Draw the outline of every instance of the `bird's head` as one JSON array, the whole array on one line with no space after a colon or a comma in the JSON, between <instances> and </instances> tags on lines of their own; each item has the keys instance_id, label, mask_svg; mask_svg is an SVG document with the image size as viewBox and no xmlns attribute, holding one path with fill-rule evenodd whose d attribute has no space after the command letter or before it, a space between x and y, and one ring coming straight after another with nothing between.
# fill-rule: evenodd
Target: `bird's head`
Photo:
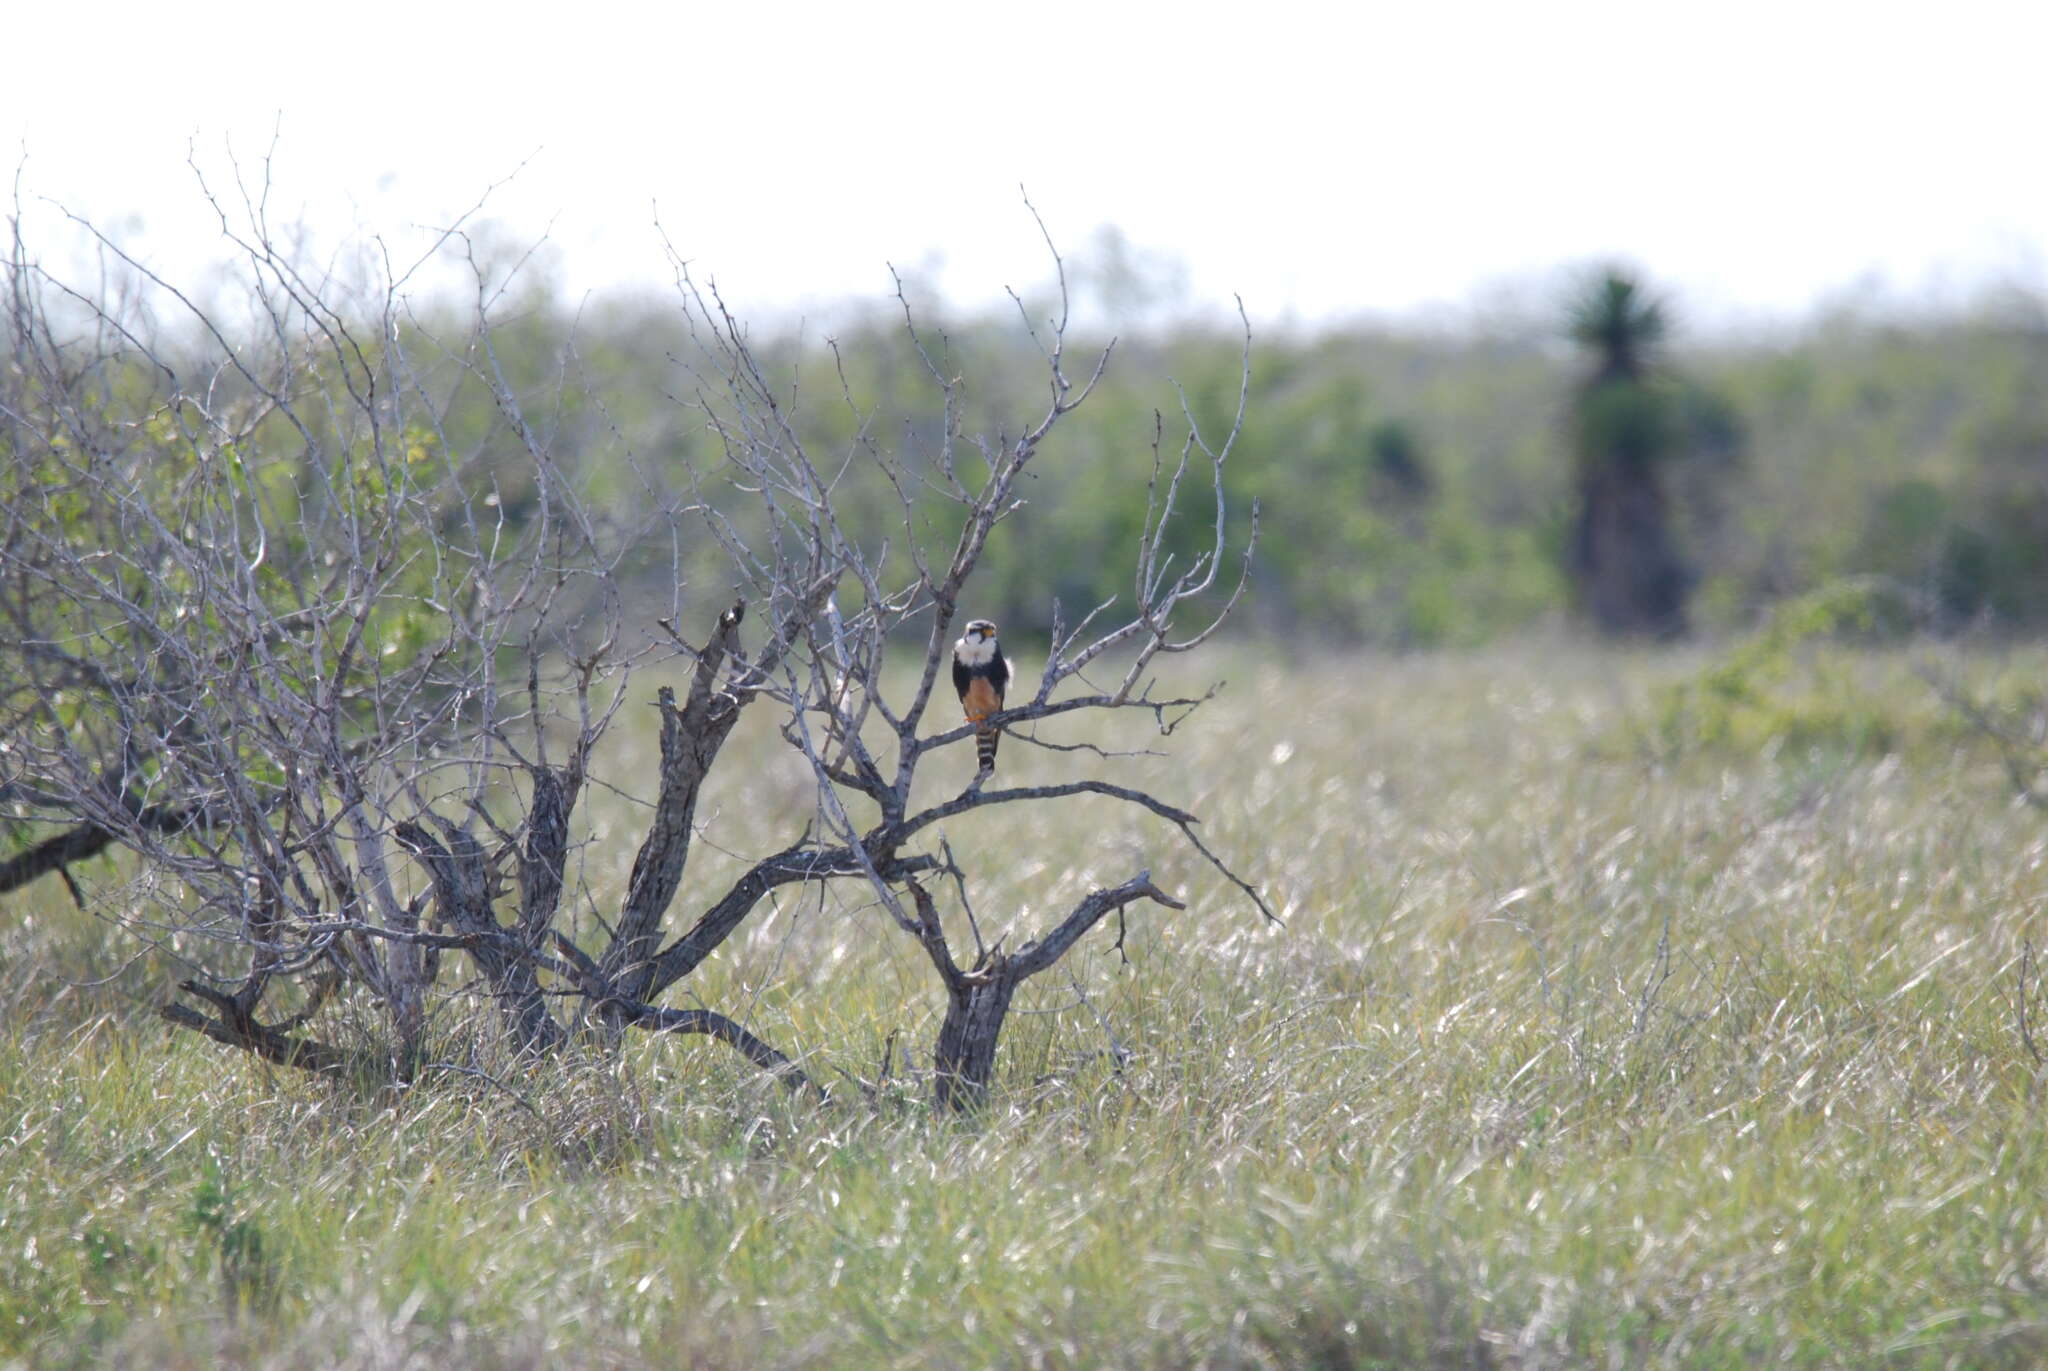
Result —
<instances>
[{"instance_id":1,"label":"bird's head","mask_svg":"<svg viewBox=\"0 0 2048 1371\"><path fill-rule=\"evenodd\" d=\"M977 644L996 639L997 628L993 621L985 619L974 619L967 624L964 635L967 640Z\"/></svg>"}]
</instances>

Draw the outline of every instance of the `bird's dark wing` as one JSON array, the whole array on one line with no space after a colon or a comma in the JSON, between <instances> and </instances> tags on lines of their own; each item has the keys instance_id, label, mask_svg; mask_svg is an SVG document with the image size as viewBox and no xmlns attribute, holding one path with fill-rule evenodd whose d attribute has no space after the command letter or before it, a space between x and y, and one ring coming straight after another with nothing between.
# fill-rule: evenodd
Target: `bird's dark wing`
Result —
<instances>
[{"instance_id":1,"label":"bird's dark wing","mask_svg":"<svg viewBox=\"0 0 2048 1371\"><path fill-rule=\"evenodd\" d=\"M1011 677L1011 668L1006 656L998 649L992 659L989 669L990 678L999 702L1005 697L1007 685Z\"/></svg>"},{"instance_id":2,"label":"bird's dark wing","mask_svg":"<svg viewBox=\"0 0 2048 1371\"><path fill-rule=\"evenodd\" d=\"M972 677L970 670L964 665L956 654L953 660L952 669L952 678L958 695L964 697Z\"/></svg>"}]
</instances>

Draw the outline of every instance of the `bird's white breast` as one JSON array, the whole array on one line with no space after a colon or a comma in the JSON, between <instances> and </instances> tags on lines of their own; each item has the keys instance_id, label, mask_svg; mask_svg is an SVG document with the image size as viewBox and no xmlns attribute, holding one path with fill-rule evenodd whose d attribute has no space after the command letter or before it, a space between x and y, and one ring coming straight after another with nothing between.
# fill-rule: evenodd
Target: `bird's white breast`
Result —
<instances>
[{"instance_id":1,"label":"bird's white breast","mask_svg":"<svg viewBox=\"0 0 2048 1371\"><path fill-rule=\"evenodd\" d=\"M993 639L976 639L964 637L956 642L955 649L956 658L965 665L972 667L986 665L993 659L997 651L997 642Z\"/></svg>"}]
</instances>

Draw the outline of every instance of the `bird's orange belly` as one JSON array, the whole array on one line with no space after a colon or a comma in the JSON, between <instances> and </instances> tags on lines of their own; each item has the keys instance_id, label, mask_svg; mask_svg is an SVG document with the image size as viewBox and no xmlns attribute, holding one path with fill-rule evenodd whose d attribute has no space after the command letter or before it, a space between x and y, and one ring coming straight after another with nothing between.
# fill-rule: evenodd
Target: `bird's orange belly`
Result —
<instances>
[{"instance_id":1,"label":"bird's orange belly","mask_svg":"<svg viewBox=\"0 0 2048 1371\"><path fill-rule=\"evenodd\" d=\"M989 680L985 678L976 678L970 682L962 700L964 712L970 721L978 721L1000 709L1001 702Z\"/></svg>"}]
</instances>

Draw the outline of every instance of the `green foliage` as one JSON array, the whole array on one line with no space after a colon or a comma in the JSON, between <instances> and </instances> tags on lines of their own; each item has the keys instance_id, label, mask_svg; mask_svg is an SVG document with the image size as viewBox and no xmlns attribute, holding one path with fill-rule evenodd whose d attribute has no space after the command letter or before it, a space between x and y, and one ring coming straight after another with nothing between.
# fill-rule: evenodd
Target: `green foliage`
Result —
<instances>
[{"instance_id":1,"label":"green foliage","mask_svg":"<svg viewBox=\"0 0 2048 1371\"><path fill-rule=\"evenodd\" d=\"M1870 681L1867 656L1854 645L1900 638L1913 624L1912 608L1893 583L1866 578L1840 581L1779 604L1759 626L1691 678L1658 689L1652 707L1653 731L1659 751L1674 757L1703 751L1742 756L1786 747L1799 755L1816 750L1843 757L1879 757L1914 743L1956 740L1959 723L1923 688L1917 692L1898 680Z\"/></svg>"},{"instance_id":2,"label":"green foliage","mask_svg":"<svg viewBox=\"0 0 2048 1371\"><path fill-rule=\"evenodd\" d=\"M1574 418L1581 462L1590 467L1648 468L1672 456L1677 449L1676 394L1670 387L1625 377L1597 380L1577 397Z\"/></svg>"},{"instance_id":3,"label":"green foliage","mask_svg":"<svg viewBox=\"0 0 2048 1371\"><path fill-rule=\"evenodd\" d=\"M1667 308L1625 278L1608 276L1578 302L1573 331L1601 356L1569 437L1557 422L1575 370L1538 332L1427 333L1377 329L1257 339L1250 416L1227 480L1238 507L1259 498L1263 533L1246 629L1397 646L1479 643L1557 618L1573 600L1565 572L1576 463L1594 449L1665 473L1674 548L1698 578L1697 619L1709 630L1745 629L1774 602L1852 574L1888 575L1931 597L1943 622L2048 623L2048 499L2039 480L2048 446L2048 342L1998 316L1957 316L1904 329L1879 320L1837 319L1782 339L1675 345ZM382 434L319 432L323 466L309 481L300 436L275 416L234 445L211 447L176 410L109 425L93 441L147 469L152 489L185 513L236 506L275 535L266 569L282 595L306 567L288 543L295 518L316 506L370 520L398 494L431 490L445 530L472 519L514 537L535 514L523 447L482 383L456 374L443 408ZM1130 591L1121 553L1135 542L1158 434L1170 462L1180 396L1211 434L1228 429L1242 342L1227 330L1190 328L1124 340L1100 389L1047 449L1019 512L990 548L986 610L1025 637L1044 630L1056 595L1070 614ZM491 340L507 382L549 416L548 445L610 517L629 518L647 483L680 486L685 458L701 466L706 500L726 503L715 436L688 406L700 383L675 360L688 350L674 312L653 301L579 314L539 294ZM943 425L937 386L887 310L842 327L835 356L814 341L756 339L775 374L790 378L788 420L827 459L873 445L904 450L914 473L928 477ZM928 319L923 337L942 374L971 376L962 421L1015 436L1042 411L1033 349L1012 318ZM84 519L83 496L53 465L74 439L60 434L50 459L7 464L10 499L30 485L86 538L119 539L124 530ZM908 558L893 491L856 484L844 491L848 516L904 570ZM703 536L682 548L689 591L722 598L730 588L712 540ZM956 531L953 508L928 485L914 488L919 532L944 547ZM421 647L416 600L395 596L378 636L405 655ZM665 607L673 588L664 550L624 564L641 591ZM404 340L424 353L465 326L431 319ZM141 374L115 377L114 395L141 394ZM1688 381L1654 380L1660 360ZM1197 511L1208 493L1180 494Z\"/></svg>"},{"instance_id":4,"label":"green foliage","mask_svg":"<svg viewBox=\"0 0 2048 1371\"><path fill-rule=\"evenodd\" d=\"M2048 446L2048 336L1998 316L1961 315L1902 328L1881 320L1837 319L1777 339L1673 341L1670 306L1610 272L1575 303L1571 330L1597 357L1590 374L1556 349L1550 325L1434 333L1381 328L1259 336L1253 355L1253 404L1226 480L1236 508L1260 500L1262 537L1246 629L1397 646L1478 643L1555 619L1568 608L1572 510L1590 460L1660 473L1676 558L1697 577L1696 618L1708 630L1745 629L1775 602L1853 574L1889 575L1936 599L1949 625L1983 617L2019 626L2048 620L2048 504L2038 478ZM1230 329L1192 326L1122 339L1101 386L1046 447L1020 509L991 545L981 607L1022 638L1044 631L1056 596L1073 616L1109 597L1130 598L1124 554L1142 528L1156 441L1170 470L1181 401L1213 437L1230 426L1243 343ZM610 517L628 521L648 489L685 486L684 461L697 464L706 502L736 507L701 400L716 412L720 400L680 361L691 349L674 311L655 299L578 312L539 293L491 339L506 382L549 418L545 442ZM955 510L930 483L945 424L940 389L890 309L849 314L833 343L755 333L768 373L788 383L784 418L823 461L879 447L905 456L920 535L945 548L957 532ZM445 522L479 518L516 534L535 513L523 449L484 384L455 376L442 411L385 437L394 460L340 468L347 444L332 448L334 485L367 509L384 482L435 486ZM971 378L959 397L961 425L1016 437L1043 412L1036 350L1011 316L921 318L921 337L939 374ZM845 514L903 575L910 564L896 496L883 482L842 484ZM283 513L306 483L268 455L292 450L275 422L241 455L258 495ZM689 591L718 601L731 587L714 542L703 535L681 548ZM663 613L674 588L664 551L624 565ZM467 328L453 319L417 324L421 352ZM1209 493L1184 488L1181 507L1200 512Z\"/></svg>"},{"instance_id":5,"label":"green foliage","mask_svg":"<svg viewBox=\"0 0 2048 1371\"><path fill-rule=\"evenodd\" d=\"M2039 482L2048 424L2048 345L2040 331L1986 314L1931 321L1910 329L1857 319L1836 320L1774 347L1728 346L1695 361L1693 369L1745 418L1753 455L1727 493L1728 515L1708 572L1723 624L1843 575L1874 574L1892 577L1929 602L1933 625L1947 627L1983 619L2008 627L2032 627L2048 620L2048 577L2041 564L2044 498Z\"/></svg>"},{"instance_id":6,"label":"green foliage","mask_svg":"<svg viewBox=\"0 0 2048 1371\"><path fill-rule=\"evenodd\" d=\"M1567 308L1568 335L1600 359L1598 381L1640 377L1648 371L1670 328L1666 305L1646 292L1630 274L1615 267L1596 273Z\"/></svg>"}]
</instances>

